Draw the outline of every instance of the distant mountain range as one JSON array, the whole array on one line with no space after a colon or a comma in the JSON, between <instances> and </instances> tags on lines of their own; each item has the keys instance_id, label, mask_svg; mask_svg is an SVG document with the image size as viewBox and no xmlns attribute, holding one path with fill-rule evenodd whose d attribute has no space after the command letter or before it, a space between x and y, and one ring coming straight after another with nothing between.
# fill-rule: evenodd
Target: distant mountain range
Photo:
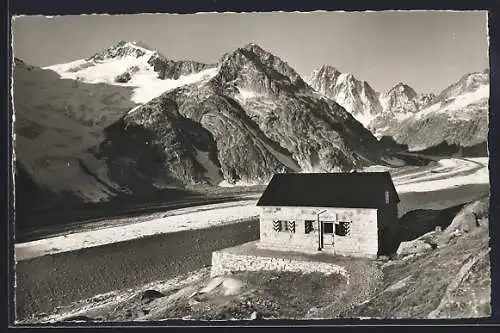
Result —
<instances>
[{"instance_id":1,"label":"distant mountain range","mask_svg":"<svg viewBox=\"0 0 500 333\"><path fill-rule=\"evenodd\" d=\"M249 44L223 56L217 64L203 64L191 61L173 61L139 43L123 42L85 59L43 68L33 67L16 58L14 72L14 93L16 144L16 163L23 176L21 182L31 189L38 188L40 193L54 192L61 197L74 197L84 201L105 201L119 194L139 194L167 188L196 184L243 184L265 183L276 172L329 172L337 170L349 170L373 164L389 164L377 139L338 104L316 92L285 62L254 44Z\"/></svg>"},{"instance_id":2,"label":"distant mountain range","mask_svg":"<svg viewBox=\"0 0 500 333\"><path fill-rule=\"evenodd\" d=\"M386 92L380 93L375 91L367 82L356 79L352 74L342 73L332 66L325 65L313 71L308 80L310 85L322 94L332 99L342 106L367 128L371 130L378 138L385 136L391 137L398 143L408 145L410 150L422 150L445 143L451 145L467 147L487 142L488 120L489 79L488 71L467 74L445 89L437 96L431 93L418 93L405 83L400 82Z\"/></svg>"},{"instance_id":3,"label":"distant mountain range","mask_svg":"<svg viewBox=\"0 0 500 333\"><path fill-rule=\"evenodd\" d=\"M14 88L16 164L19 176L18 191L25 189L44 198L38 204L69 197L86 202L105 201L118 195L143 195L159 190L198 184L224 185L266 183L275 172L324 172L347 171L374 164L398 166L404 162L386 155L386 147L375 136L389 135L398 142L414 148L425 148L444 142L455 143L466 146L486 140L488 83L487 73L475 73L466 76L436 97L429 94L418 94L406 85L400 83L386 93L379 94L367 82L361 81L330 66L323 66L312 74L307 83L284 61L254 44L248 44L222 56L216 64L172 60L140 42L122 41L87 58L43 68L33 67L15 58Z\"/></svg>"}]
</instances>

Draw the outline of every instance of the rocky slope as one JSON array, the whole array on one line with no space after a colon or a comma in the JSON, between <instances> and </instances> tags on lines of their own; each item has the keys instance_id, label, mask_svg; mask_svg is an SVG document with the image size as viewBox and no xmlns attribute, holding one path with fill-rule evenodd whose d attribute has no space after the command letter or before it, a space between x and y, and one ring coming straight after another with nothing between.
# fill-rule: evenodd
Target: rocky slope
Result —
<instances>
[{"instance_id":1,"label":"rocky slope","mask_svg":"<svg viewBox=\"0 0 500 333\"><path fill-rule=\"evenodd\" d=\"M355 317L361 316L375 318L418 318L439 319L462 318L485 318L491 316L491 280L488 215L489 196L464 206L447 227L430 232L410 242L413 250L411 253L401 254L397 260L387 262L384 266L384 290L374 297L348 311L344 316Z\"/></svg>"}]
</instances>

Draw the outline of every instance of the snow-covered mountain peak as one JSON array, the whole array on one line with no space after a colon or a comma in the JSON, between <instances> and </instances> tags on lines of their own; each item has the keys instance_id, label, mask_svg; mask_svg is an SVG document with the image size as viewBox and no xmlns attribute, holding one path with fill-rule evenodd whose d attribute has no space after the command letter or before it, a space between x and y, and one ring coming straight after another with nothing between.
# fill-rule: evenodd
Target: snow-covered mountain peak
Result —
<instances>
[{"instance_id":1,"label":"snow-covered mountain peak","mask_svg":"<svg viewBox=\"0 0 500 333\"><path fill-rule=\"evenodd\" d=\"M87 59L82 59L67 63L44 67L58 73L61 77L81 81L87 83L104 83L114 85L134 87L133 101L137 103L145 103L166 91L182 85L213 77L217 71L217 66L189 61L176 61L170 60L155 50L152 50L143 43L137 42L120 41L115 45Z\"/></svg>"},{"instance_id":2,"label":"snow-covered mountain peak","mask_svg":"<svg viewBox=\"0 0 500 333\"><path fill-rule=\"evenodd\" d=\"M137 58L145 56L151 56L155 51L151 49L143 43L135 41L127 41L121 40L116 44L97 53L87 59L93 61L103 61L109 59L113 59L127 57Z\"/></svg>"}]
</instances>

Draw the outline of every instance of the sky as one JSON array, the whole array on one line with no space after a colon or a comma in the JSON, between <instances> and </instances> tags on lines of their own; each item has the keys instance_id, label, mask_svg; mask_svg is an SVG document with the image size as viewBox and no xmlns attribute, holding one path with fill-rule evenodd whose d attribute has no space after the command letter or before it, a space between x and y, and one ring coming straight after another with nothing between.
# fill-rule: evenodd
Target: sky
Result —
<instances>
[{"instance_id":1,"label":"sky","mask_svg":"<svg viewBox=\"0 0 500 333\"><path fill-rule=\"evenodd\" d=\"M25 16L16 18L12 25L15 56L32 65L45 66L85 58L122 40L140 41L159 51L169 58L177 60L189 59L209 63L216 63L224 53L230 52L251 42L256 43L288 63L305 79L312 70L324 64L333 65L342 72L349 72L361 80L366 80L376 91L386 91L399 82L404 82L419 92L431 92L438 93L467 73L484 70L489 67L488 54L487 12L416 11L412 12L384 12L240 13L209 13L185 15L175 14L95 15L45 17L41 16Z\"/></svg>"}]
</instances>

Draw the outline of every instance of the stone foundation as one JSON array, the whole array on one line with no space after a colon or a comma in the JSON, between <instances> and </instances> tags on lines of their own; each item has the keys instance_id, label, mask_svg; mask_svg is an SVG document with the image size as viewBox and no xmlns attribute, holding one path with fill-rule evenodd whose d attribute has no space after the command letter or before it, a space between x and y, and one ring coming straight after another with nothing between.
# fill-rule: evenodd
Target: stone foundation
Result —
<instances>
[{"instance_id":1,"label":"stone foundation","mask_svg":"<svg viewBox=\"0 0 500 333\"><path fill-rule=\"evenodd\" d=\"M344 267L332 263L320 262L316 262L297 260L289 258L277 258L253 255L237 254L222 251L218 251L212 253L212 264L211 277L215 276L224 275L236 271L289 271L307 273L319 272L327 275L336 274L340 274L344 276L348 279L348 273Z\"/></svg>"},{"instance_id":2,"label":"stone foundation","mask_svg":"<svg viewBox=\"0 0 500 333\"><path fill-rule=\"evenodd\" d=\"M378 285L382 280L383 275L381 269L376 261L365 258L360 258L335 255L331 253L317 252L305 253L301 251L280 250L263 248L260 241L253 241L236 246L216 251L212 253L212 268L211 273L212 277L228 274L239 271L288 271L306 273L318 272L329 275L332 274L339 274L345 277L352 288L356 288L363 295L371 293L374 285Z\"/></svg>"}]
</instances>

